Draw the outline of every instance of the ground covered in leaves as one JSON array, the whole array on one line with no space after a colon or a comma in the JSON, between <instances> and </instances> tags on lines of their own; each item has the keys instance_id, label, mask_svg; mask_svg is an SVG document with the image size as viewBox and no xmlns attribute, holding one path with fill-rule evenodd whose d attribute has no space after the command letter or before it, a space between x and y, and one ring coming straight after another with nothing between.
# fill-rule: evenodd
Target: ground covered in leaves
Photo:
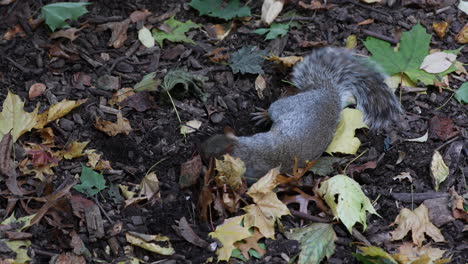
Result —
<instances>
[{"instance_id":1,"label":"ground covered in leaves","mask_svg":"<svg viewBox=\"0 0 468 264\"><path fill-rule=\"evenodd\" d=\"M269 130L267 125L254 127L249 115L259 107L267 108L272 101L290 93L290 68L273 61L264 61L261 68L227 65L228 57L245 47L255 46L267 56L301 56L320 46L350 46L363 55L371 55L362 42L369 36L397 45L403 33L419 23L431 36L429 49L456 50L463 46L457 42L468 16L457 8L456 1L408 1L389 1L385 4L370 4L354 1L328 1L326 5L308 5L310 1L287 1L276 22L291 23L279 30L278 37L273 31L253 32L268 27L260 22L262 1L248 1L251 12L247 19L223 19L223 14L208 13L203 16L185 1L95 1L86 7L90 11L75 21L68 21L73 30L57 36L45 23L38 21L40 8L52 1L0 1L0 99L5 103L10 90L10 104L18 106L23 100L25 112L50 113L25 131L16 133L2 130L0 194L0 257L6 259L33 259L34 263L52 263L117 262L136 257L149 263L201 263L218 256L210 245L214 240L208 234L228 218L242 213L238 205L236 214L217 204L202 212L204 178L198 151L199 143L229 125L241 136ZM329 176L344 172L358 183L380 216L368 214L366 231L358 224L352 236L338 221L333 227L337 240L329 263L360 263L352 254L358 251L355 242L376 245L393 254L400 245L391 240L390 233L396 226L389 227L404 207L413 210L423 203L429 209L430 221L441 230L442 242L427 227L425 244L435 240L430 246L446 250L444 257L451 257L450 263L465 263L468 258L466 239L466 210L459 219L452 213L458 209L450 206L456 196L466 194L468 119L466 107L447 85L455 90L467 81L467 74L457 70L444 79L423 79L411 85L404 84L398 89L406 116L399 128L377 135L364 130L357 131L362 143L356 155L341 155L332 170L325 173ZM282 225L273 236L276 240L260 238L267 251L262 258L248 260L253 263L286 263L300 252L298 241L288 239L282 232L309 223L328 219L314 203L310 203L314 183L323 173L310 173L303 176L302 193L290 190L279 195L297 213L282 217ZM447 165L448 177L435 192L430 163L439 152ZM138 38L144 25L158 29L168 35L157 38L154 47L145 47ZM11 219L32 216L26 229L18 228ZM134 245L145 242L160 250L158 254ZM468 63L466 48L457 55L456 61ZM139 186L143 186L137 197L129 198L129 193ZM67 100L53 115L51 106ZM177 25L172 18L183 22L191 20L194 24ZM103 173L105 181L97 180L96 172ZM16 248L5 241L21 241ZM449 22L445 31L441 25L433 23ZM173 37L178 29L188 33ZM407 141L427 134L427 139ZM143 91L133 95L136 84ZM403 241L411 241L411 235L403 235ZM170 97L162 90L171 86ZM22 115L14 122L27 122ZM190 121L182 134L180 126ZM417 244L425 239L412 238ZM181 177L181 171L193 177ZM140 82L147 75L149 82ZM353 35L358 41L352 45ZM238 203L245 203L245 195Z\"/></svg>"}]
</instances>

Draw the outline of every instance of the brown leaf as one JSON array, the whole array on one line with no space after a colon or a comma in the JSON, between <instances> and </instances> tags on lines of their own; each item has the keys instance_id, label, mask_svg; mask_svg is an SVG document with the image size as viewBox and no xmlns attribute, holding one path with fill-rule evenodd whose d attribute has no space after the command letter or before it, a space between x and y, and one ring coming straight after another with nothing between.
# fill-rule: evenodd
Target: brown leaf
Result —
<instances>
[{"instance_id":1,"label":"brown leaf","mask_svg":"<svg viewBox=\"0 0 468 264\"><path fill-rule=\"evenodd\" d=\"M8 177L5 182L10 192L15 195L23 196L24 192L19 188L17 180L17 175L14 163L11 157L11 153L13 144L13 138L10 132L6 133L0 142L0 172Z\"/></svg>"},{"instance_id":2,"label":"brown leaf","mask_svg":"<svg viewBox=\"0 0 468 264\"><path fill-rule=\"evenodd\" d=\"M326 41L304 41L306 40L299 42L299 46L303 48L316 47L323 47L328 45L328 42Z\"/></svg>"},{"instance_id":3,"label":"brown leaf","mask_svg":"<svg viewBox=\"0 0 468 264\"><path fill-rule=\"evenodd\" d=\"M430 119L430 130L432 135L436 136L440 139L444 141L454 137L459 134L460 130L460 128L454 125L452 119L444 117L438 116L437 115Z\"/></svg>"},{"instance_id":4,"label":"brown leaf","mask_svg":"<svg viewBox=\"0 0 468 264\"><path fill-rule=\"evenodd\" d=\"M372 18L368 19L367 19L358 23L359 26L372 24L374 23L374 19Z\"/></svg>"},{"instance_id":5,"label":"brown leaf","mask_svg":"<svg viewBox=\"0 0 468 264\"><path fill-rule=\"evenodd\" d=\"M155 101L154 97L147 91L142 91L144 92L139 92L133 95L130 95L119 104L122 107L129 107L134 109L139 112L143 112L157 107Z\"/></svg>"},{"instance_id":6,"label":"brown leaf","mask_svg":"<svg viewBox=\"0 0 468 264\"><path fill-rule=\"evenodd\" d=\"M66 252L59 255L55 258L55 262L53 263L60 264L86 264L86 260L83 256L79 256L74 254L70 252Z\"/></svg>"},{"instance_id":7,"label":"brown leaf","mask_svg":"<svg viewBox=\"0 0 468 264\"><path fill-rule=\"evenodd\" d=\"M87 199L80 195L72 195L70 201L72 208L74 216L75 215L80 218L80 219L85 220L85 209L89 207L93 206L96 204L91 200Z\"/></svg>"},{"instance_id":8,"label":"brown leaf","mask_svg":"<svg viewBox=\"0 0 468 264\"><path fill-rule=\"evenodd\" d=\"M220 63L226 61L230 58L230 54L224 53L223 55L223 52L227 51L227 48L219 47L221 48L218 48L214 49L206 54L204 55L208 57L210 61L217 63Z\"/></svg>"},{"instance_id":9,"label":"brown leaf","mask_svg":"<svg viewBox=\"0 0 468 264\"><path fill-rule=\"evenodd\" d=\"M190 160L186 162L181 165L181 170L179 180L179 184L181 188L186 188L191 186L196 183L199 178L200 178L200 174L202 170L202 163L200 155L196 155Z\"/></svg>"},{"instance_id":10,"label":"brown leaf","mask_svg":"<svg viewBox=\"0 0 468 264\"><path fill-rule=\"evenodd\" d=\"M235 28L235 23L231 22L224 24L210 24L203 26L206 31L209 37L216 40L222 40L228 36L230 32L234 30Z\"/></svg>"},{"instance_id":11,"label":"brown leaf","mask_svg":"<svg viewBox=\"0 0 468 264\"><path fill-rule=\"evenodd\" d=\"M95 123L95 127L99 130L109 135L110 136L114 136L121 133L128 135L132 130L130 123L128 119L122 117L122 113L119 111L117 115L117 122L115 123L97 118Z\"/></svg>"},{"instance_id":12,"label":"brown leaf","mask_svg":"<svg viewBox=\"0 0 468 264\"><path fill-rule=\"evenodd\" d=\"M78 29L74 28L70 28L66 29L63 29L55 32L50 35L50 38L53 39L62 38L66 38L72 41L76 39L79 36L75 34L77 33L83 28Z\"/></svg>"},{"instance_id":13,"label":"brown leaf","mask_svg":"<svg viewBox=\"0 0 468 264\"><path fill-rule=\"evenodd\" d=\"M392 226L396 224L398 225L397 229L391 233L392 237L392 240L400 240L405 237L410 230L412 233L412 239L414 245L421 246L425 239L424 235L426 234L431 237L432 237L435 242L441 242L445 241L445 240L439 229L430 222L429 218L428 211L427 207L423 204L422 204L413 211L406 208L403 208L400 213L395 220L391 225Z\"/></svg>"},{"instance_id":14,"label":"brown leaf","mask_svg":"<svg viewBox=\"0 0 468 264\"><path fill-rule=\"evenodd\" d=\"M7 5L16 1L17 0L1 0L0 3L0 5Z\"/></svg>"},{"instance_id":15,"label":"brown leaf","mask_svg":"<svg viewBox=\"0 0 468 264\"><path fill-rule=\"evenodd\" d=\"M26 35L22 28L18 23L17 25L13 27L13 28L9 30L4 34L3 39L7 40L11 40L12 39L16 36L23 37L27 36Z\"/></svg>"},{"instance_id":16,"label":"brown leaf","mask_svg":"<svg viewBox=\"0 0 468 264\"><path fill-rule=\"evenodd\" d=\"M46 89L46 85L42 83L34 83L29 89L29 99L31 100L39 96L41 96Z\"/></svg>"},{"instance_id":17,"label":"brown leaf","mask_svg":"<svg viewBox=\"0 0 468 264\"><path fill-rule=\"evenodd\" d=\"M258 241L264 237L258 230L256 227L254 230L254 234L251 236L242 240L245 242L237 242L233 244L241 251L241 253L248 261L250 256L249 255L248 250L253 249L258 252L259 255L262 256L267 252L258 245Z\"/></svg>"},{"instance_id":18,"label":"brown leaf","mask_svg":"<svg viewBox=\"0 0 468 264\"><path fill-rule=\"evenodd\" d=\"M148 9L144 9L140 11L140 10L135 11L130 14L130 19L132 23L136 23L137 22L146 20L147 17L152 14Z\"/></svg>"},{"instance_id":19,"label":"brown leaf","mask_svg":"<svg viewBox=\"0 0 468 264\"><path fill-rule=\"evenodd\" d=\"M209 243L202 239L194 232L192 228L189 224L185 217L182 217L179 221L179 222L178 226L173 226L176 230L178 234L184 238L185 240L194 245L203 248L207 248L209 245Z\"/></svg>"},{"instance_id":20,"label":"brown leaf","mask_svg":"<svg viewBox=\"0 0 468 264\"><path fill-rule=\"evenodd\" d=\"M111 37L108 43L108 46L112 46L117 49L118 48L122 47L127 38L127 33L128 27L131 21L130 19L126 19L126 20L119 22L110 22L105 24L99 25L97 29L98 31L102 31L106 29L111 29L112 33Z\"/></svg>"},{"instance_id":21,"label":"brown leaf","mask_svg":"<svg viewBox=\"0 0 468 264\"><path fill-rule=\"evenodd\" d=\"M456 42L460 43L461 44L467 44L468 42L468 22L458 34L457 34L455 38Z\"/></svg>"},{"instance_id":22,"label":"brown leaf","mask_svg":"<svg viewBox=\"0 0 468 264\"><path fill-rule=\"evenodd\" d=\"M346 174L348 175L352 175L356 172L360 173L361 172L367 169L372 169L376 168L377 164L377 162L375 161L370 161L366 163L361 165L357 165L353 164L348 167Z\"/></svg>"},{"instance_id":23,"label":"brown leaf","mask_svg":"<svg viewBox=\"0 0 468 264\"><path fill-rule=\"evenodd\" d=\"M30 233L25 232L11 231L10 231L5 232L5 233L8 239L13 240L23 240L32 238L33 235Z\"/></svg>"},{"instance_id":24,"label":"brown leaf","mask_svg":"<svg viewBox=\"0 0 468 264\"><path fill-rule=\"evenodd\" d=\"M311 3L309 4L304 3L303 1L299 1L299 6L301 6L303 8L311 10L328 10L335 7L336 6L332 4L328 4L324 5L320 2L316 0L311 0Z\"/></svg>"},{"instance_id":25,"label":"brown leaf","mask_svg":"<svg viewBox=\"0 0 468 264\"><path fill-rule=\"evenodd\" d=\"M84 89L83 85L88 87L91 86L92 82L91 84L92 79L91 76L83 72L76 72L78 73L74 73L73 76L72 82L74 87L78 89Z\"/></svg>"}]
</instances>

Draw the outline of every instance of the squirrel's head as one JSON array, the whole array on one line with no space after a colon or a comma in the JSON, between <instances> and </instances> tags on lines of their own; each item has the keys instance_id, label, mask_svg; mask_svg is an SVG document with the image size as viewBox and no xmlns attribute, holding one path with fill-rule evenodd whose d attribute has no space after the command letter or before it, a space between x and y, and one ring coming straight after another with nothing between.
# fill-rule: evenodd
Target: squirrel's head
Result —
<instances>
[{"instance_id":1,"label":"squirrel's head","mask_svg":"<svg viewBox=\"0 0 468 264\"><path fill-rule=\"evenodd\" d=\"M232 132L228 132L224 134L217 134L212 136L203 142L199 147L200 153L203 159L208 160L212 158L219 158L224 155L232 152L236 141L236 136Z\"/></svg>"}]
</instances>

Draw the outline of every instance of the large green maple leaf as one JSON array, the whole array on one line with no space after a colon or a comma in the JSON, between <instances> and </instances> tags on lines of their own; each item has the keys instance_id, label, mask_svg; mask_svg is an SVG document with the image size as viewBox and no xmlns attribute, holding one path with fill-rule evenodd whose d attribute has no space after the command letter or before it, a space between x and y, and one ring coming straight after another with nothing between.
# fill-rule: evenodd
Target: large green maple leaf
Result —
<instances>
[{"instance_id":1,"label":"large green maple leaf","mask_svg":"<svg viewBox=\"0 0 468 264\"><path fill-rule=\"evenodd\" d=\"M245 17L251 15L250 8L247 6L240 6L239 0L229 0L225 6L223 0L193 0L188 4L198 11L200 15L206 15L219 18L226 20L229 20L236 17Z\"/></svg>"}]
</instances>

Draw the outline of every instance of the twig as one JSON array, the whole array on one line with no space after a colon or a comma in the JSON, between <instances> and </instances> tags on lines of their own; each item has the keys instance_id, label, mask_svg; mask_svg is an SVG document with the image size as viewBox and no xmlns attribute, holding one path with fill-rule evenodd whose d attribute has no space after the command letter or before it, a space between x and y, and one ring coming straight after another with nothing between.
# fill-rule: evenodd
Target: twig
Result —
<instances>
[{"instance_id":1,"label":"twig","mask_svg":"<svg viewBox=\"0 0 468 264\"><path fill-rule=\"evenodd\" d=\"M331 220L324 218L307 214L299 211L293 210L295 209L290 209L291 214L302 219L313 221L313 222L328 223L332 222Z\"/></svg>"},{"instance_id":2,"label":"twig","mask_svg":"<svg viewBox=\"0 0 468 264\"><path fill-rule=\"evenodd\" d=\"M310 17L297 16L293 17L290 17L278 18L274 21L278 23L293 21L315 21L316 19L316 17L314 16Z\"/></svg>"},{"instance_id":3,"label":"twig","mask_svg":"<svg viewBox=\"0 0 468 264\"><path fill-rule=\"evenodd\" d=\"M400 42L390 37L385 36L381 34L368 30L364 29L363 29L362 30L363 33L368 35L379 39L384 40L393 44L397 44Z\"/></svg>"},{"instance_id":4,"label":"twig","mask_svg":"<svg viewBox=\"0 0 468 264\"><path fill-rule=\"evenodd\" d=\"M457 136L452 139L444 143L435 149L436 150L438 151L439 150L449 144L459 139L459 136Z\"/></svg>"}]
</instances>

